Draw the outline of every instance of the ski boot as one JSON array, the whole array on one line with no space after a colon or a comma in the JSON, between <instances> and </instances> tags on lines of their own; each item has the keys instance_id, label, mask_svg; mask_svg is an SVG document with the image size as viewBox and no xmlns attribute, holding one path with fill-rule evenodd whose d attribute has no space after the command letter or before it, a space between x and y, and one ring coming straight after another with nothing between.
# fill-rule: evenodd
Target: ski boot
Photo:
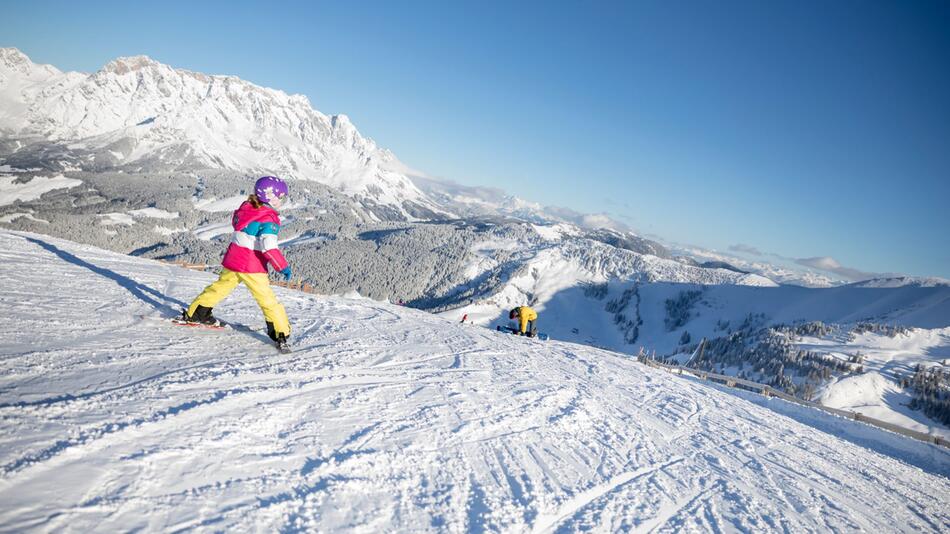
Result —
<instances>
[{"instance_id":1,"label":"ski boot","mask_svg":"<svg viewBox=\"0 0 950 534\"><path fill-rule=\"evenodd\" d=\"M221 327L222 323L212 315L212 308L199 305L196 307L195 311L192 315L188 315L187 309L183 309L180 321L185 323L194 324L199 324L212 327Z\"/></svg>"},{"instance_id":2,"label":"ski boot","mask_svg":"<svg viewBox=\"0 0 950 534\"><path fill-rule=\"evenodd\" d=\"M275 345L279 352L286 354L292 353L289 344L285 334L281 334L277 334L277 340L275 340Z\"/></svg>"},{"instance_id":3,"label":"ski boot","mask_svg":"<svg viewBox=\"0 0 950 534\"><path fill-rule=\"evenodd\" d=\"M274 343L276 348L282 353L286 354L291 352L291 350L285 333L277 333L273 323L270 322L266 322L267 334Z\"/></svg>"}]
</instances>

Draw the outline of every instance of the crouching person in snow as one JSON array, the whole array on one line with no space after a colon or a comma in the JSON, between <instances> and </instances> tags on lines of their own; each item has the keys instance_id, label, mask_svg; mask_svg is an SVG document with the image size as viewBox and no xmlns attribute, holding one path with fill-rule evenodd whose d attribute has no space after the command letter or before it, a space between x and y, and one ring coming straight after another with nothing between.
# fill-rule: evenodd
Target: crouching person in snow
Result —
<instances>
[{"instance_id":1,"label":"crouching person in snow","mask_svg":"<svg viewBox=\"0 0 950 534\"><path fill-rule=\"evenodd\" d=\"M223 269L218 280L206 287L183 313L183 321L214 325L220 324L212 315L212 308L231 293L238 283L245 283L263 312L269 337L281 348L285 348L290 332L290 325L285 309L277 300L268 282L267 263L289 281L292 269L278 248L277 236L280 228L280 219L277 211L288 194L287 184L279 178L266 176L256 180L255 191L232 215L233 236L222 262Z\"/></svg>"},{"instance_id":2,"label":"crouching person in snow","mask_svg":"<svg viewBox=\"0 0 950 534\"><path fill-rule=\"evenodd\" d=\"M514 308L510 311L509 316L510 320L519 320L519 334L533 337L537 334L537 320L538 316L535 310L527 306L522 306Z\"/></svg>"}]
</instances>

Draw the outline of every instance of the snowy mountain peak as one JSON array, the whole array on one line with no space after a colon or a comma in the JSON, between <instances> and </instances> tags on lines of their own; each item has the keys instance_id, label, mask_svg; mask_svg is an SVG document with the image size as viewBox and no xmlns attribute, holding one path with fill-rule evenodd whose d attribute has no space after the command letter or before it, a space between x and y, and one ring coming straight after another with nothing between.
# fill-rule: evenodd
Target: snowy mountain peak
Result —
<instances>
[{"instance_id":1,"label":"snowy mountain peak","mask_svg":"<svg viewBox=\"0 0 950 534\"><path fill-rule=\"evenodd\" d=\"M19 49L11 47L0 48L0 64L7 66L28 65L32 65L32 61L24 54Z\"/></svg>"},{"instance_id":2,"label":"snowy mountain peak","mask_svg":"<svg viewBox=\"0 0 950 534\"><path fill-rule=\"evenodd\" d=\"M100 70L117 74L125 74L129 72L137 71L152 67L163 67L164 65L156 61L145 55L135 55L137 56L120 57L108 63Z\"/></svg>"},{"instance_id":3,"label":"snowy mountain peak","mask_svg":"<svg viewBox=\"0 0 950 534\"><path fill-rule=\"evenodd\" d=\"M355 128L347 115L343 114L339 114L332 116L331 121L334 128L345 129L355 129Z\"/></svg>"},{"instance_id":4,"label":"snowy mountain peak","mask_svg":"<svg viewBox=\"0 0 950 534\"><path fill-rule=\"evenodd\" d=\"M328 116L312 108L307 97L258 86L233 76L208 75L168 66L144 55L117 58L90 75L49 71L38 78L34 64L18 49L3 49L4 68L0 69L0 131L8 131L18 147L15 164L21 167L74 168L99 171L114 169L139 172L223 169L253 174L264 173L325 183L387 214L400 214L405 218L441 212L440 208L411 182L394 155L362 136L346 115ZM58 146L53 152L48 149L51 143Z\"/></svg>"},{"instance_id":5,"label":"snowy mountain peak","mask_svg":"<svg viewBox=\"0 0 950 534\"><path fill-rule=\"evenodd\" d=\"M18 49L11 47L7 47L3 48L0 48L0 64L9 67L24 67L28 68L34 64L29 58Z\"/></svg>"},{"instance_id":6,"label":"snowy mountain peak","mask_svg":"<svg viewBox=\"0 0 950 534\"><path fill-rule=\"evenodd\" d=\"M5 78L12 75L18 75L30 78L34 78L39 74L52 75L61 74L61 71L50 65L37 64L32 61L28 56L18 49L13 47L8 47L4 48L0 48L0 83Z\"/></svg>"}]
</instances>

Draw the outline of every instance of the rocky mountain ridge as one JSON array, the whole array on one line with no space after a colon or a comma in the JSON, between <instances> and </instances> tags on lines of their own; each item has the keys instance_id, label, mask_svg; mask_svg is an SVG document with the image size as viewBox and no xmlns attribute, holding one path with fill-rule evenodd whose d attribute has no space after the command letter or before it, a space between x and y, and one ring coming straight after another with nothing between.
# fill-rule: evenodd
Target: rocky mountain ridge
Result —
<instances>
[{"instance_id":1,"label":"rocky mountain ridge","mask_svg":"<svg viewBox=\"0 0 950 534\"><path fill-rule=\"evenodd\" d=\"M0 49L0 127L4 140L0 153L8 166L60 170L147 172L190 171L212 169L279 174L288 178L321 182L372 205L381 205L408 219L449 215L420 191L406 175L407 168L393 154L361 135L346 115L326 115L314 109L306 97L258 86L233 76L208 75L171 67L145 56L116 58L92 74L64 73L48 65L37 65L16 49Z\"/></svg>"}]
</instances>

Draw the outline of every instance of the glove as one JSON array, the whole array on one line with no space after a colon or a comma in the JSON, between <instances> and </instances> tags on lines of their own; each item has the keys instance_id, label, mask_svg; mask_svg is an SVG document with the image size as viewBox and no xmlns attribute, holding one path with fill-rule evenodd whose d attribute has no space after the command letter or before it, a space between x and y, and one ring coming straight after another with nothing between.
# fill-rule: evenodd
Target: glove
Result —
<instances>
[{"instance_id":1,"label":"glove","mask_svg":"<svg viewBox=\"0 0 950 534\"><path fill-rule=\"evenodd\" d=\"M291 279L292 273L290 266L286 266L283 270L279 271L284 277L285 281L289 281Z\"/></svg>"}]
</instances>

